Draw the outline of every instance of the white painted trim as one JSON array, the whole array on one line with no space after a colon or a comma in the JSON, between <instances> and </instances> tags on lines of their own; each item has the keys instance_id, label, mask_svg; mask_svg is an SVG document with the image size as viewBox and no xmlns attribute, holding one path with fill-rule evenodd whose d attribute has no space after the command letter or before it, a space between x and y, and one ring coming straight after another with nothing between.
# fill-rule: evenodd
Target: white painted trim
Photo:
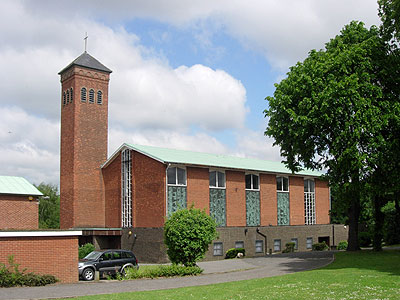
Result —
<instances>
[{"instance_id":1,"label":"white painted trim","mask_svg":"<svg viewBox=\"0 0 400 300\"><path fill-rule=\"evenodd\" d=\"M50 237L75 236L79 236L83 235L81 230L78 231L14 231L16 232L9 231L1 232L0 230L0 237Z\"/></svg>"},{"instance_id":2,"label":"white painted trim","mask_svg":"<svg viewBox=\"0 0 400 300\"><path fill-rule=\"evenodd\" d=\"M216 175L216 182L218 186L218 172L223 173L224 175L224 187L214 186L209 185L209 188L212 189L226 189L226 174L224 169L219 169L209 168L209 175L212 172L217 172Z\"/></svg>"},{"instance_id":3,"label":"white painted trim","mask_svg":"<svg viewBox=\"0 0 400 300\"><path fill-rule=\"evenodd\" d=\"M276 178L276 184L277 182L277 178L279 177L283 178L287 178L288 182L288 190L286 191L282 190L278 190L277 188L277 192L288 193L289 193L290 189L290 180L289 176L287 176L277 175ZM283 181L282 183L282 189L283 187Z\"/></svg>"}]
</instances>

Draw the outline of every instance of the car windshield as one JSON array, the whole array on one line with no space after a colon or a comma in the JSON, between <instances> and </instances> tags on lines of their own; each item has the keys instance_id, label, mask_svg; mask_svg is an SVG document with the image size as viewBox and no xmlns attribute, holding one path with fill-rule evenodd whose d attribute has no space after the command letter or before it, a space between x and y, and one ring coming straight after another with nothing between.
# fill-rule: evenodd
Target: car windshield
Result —
<instances>
[{"instance_id":1,"label":"car windshield","mask_svg":"<svg viewBox=\"0 0 400 300\"><path fill-rule=\"evenodd\" d=\"M92 252L88 254L88 255L84 257L84 259L91 260L97 260L102 253L103 252L96 251L92 251Z\"/></svg>"}]
</instances>

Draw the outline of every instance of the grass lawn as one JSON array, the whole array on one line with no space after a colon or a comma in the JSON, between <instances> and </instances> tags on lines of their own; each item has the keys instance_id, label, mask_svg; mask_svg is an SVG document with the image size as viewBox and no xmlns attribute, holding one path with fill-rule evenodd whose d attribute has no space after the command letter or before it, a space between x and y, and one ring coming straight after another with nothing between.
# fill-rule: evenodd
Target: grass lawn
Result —
<instances>
[{"instance_id":1,"label":"grass lawn","mask_svg":"<svg viewBox=\"0 0 400 300\"><path fill-rule=\"evenodd\" d=\"M377 254L371 251L362 251L353 253L341 252L337 253L335 262L321 269L296 273L275 277L195 287L155 291L126 293L107 295L100 295L76 298L80 299L133 299L137 300L148 299L183 299L208 299L212 300L225 299L307 299L400 299L400 250L386 250Z\"/></svg>"}]
</instances>

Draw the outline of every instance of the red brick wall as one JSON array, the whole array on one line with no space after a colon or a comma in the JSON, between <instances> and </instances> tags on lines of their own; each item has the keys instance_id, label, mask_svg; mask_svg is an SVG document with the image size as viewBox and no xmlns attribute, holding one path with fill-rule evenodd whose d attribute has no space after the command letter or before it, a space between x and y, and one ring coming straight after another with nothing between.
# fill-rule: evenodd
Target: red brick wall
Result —
<instances>
[{"instance_id":1,"label":"red brick wall","mask_svg":"<svg viewBox=\"0 0 400 300\"><path fill-rule=\"evenodd\" d=\"M323 180L315 179L315 196L316 218L316 224L329 224L330 222L329 209L330 211L329 195L329 191L328 182Z\"/></svg>"},{"instance_id":2,"label":"red brick wall","mask_svg":"<svg viewBox=\"0 0 400 300\"><path fill-rule=\"evenodd\" d=\"M111 227L113 228L121 226L121 154L118 155L107 167L102 170L105 188L105 217L106 227Z\"/></svg>"},{"instance_id":3,"label":"red brick wall","mask_svg":"<svg viewBox=\"0 0 400 300\"><path fill-rule=\"evenodd\" d=\"M246 226L246 210L245 177L245 172L230 171L226 170L226 208L227 222L227 226Z\"/></svg>"},{"instance_id":4,"label":"red brick wall","mask_svg":"<svg viewBox=\"0 0 400 300\"><path fill-rule=\"evenodd\" d=\"M289 181L290 213L290 225L305 225L304 208L304 178L300 177L290 176Z\"/></svg>"},{"instance_id":5,"label":"red brick wall","mask_svg":"<svg viewBox=\"0 0 400 300\"><path fill-rule=\"evenodd\" d=\"M206 209L207 214L209 214L209 169L201 168L187 167L187 206L190 207L193 203L195 208Z\"/></svg>"},{"instance_id":6,"label":"red brick wall","mask_svg":"<svg viewBox=\"0 0 400 300\"><path fill-rule=\"evenodd\" d=\"M260 174L260 204L261 226L277 225L277 201L276 180L276 175L268 174Z\"/></svg>"},{"instance_id":7,"label":"red brick wall","mask_svg":"<svg viewBox=\"0 0 400 300\"><path fill-rule=\"evenodd\" d=\"M134 227L162 227L164 224L166 213L166 166L160 162L135 151L132 151L132 165L133 187L133 223Z\"/></svg>"},{"instance_id":8,"label":"red brick wall","mask_svg":"<svg viewBox=\"0 0 400 300\"><path fill-rule=\"evenodd\" d=\"M62 282L76 282L78 279L78 239L75 235L71 237L12 237L8 238L0 237L0 262L8 265L8 256L13 254L15 263L20 264L20 271L27 267L27 272L33 272L39 274L50 274L55 276Z\"/></svg>"},{"instance_id":9,"label":"red brick wall","mask_svg":"<svg viewBox=\"0 0 400 300\"><path fill-rule=\"evenodd\" d=\"M5 195L0 195L0 229L38 229L38 203L37 198L34 197L34 200L29 200L27 196Z\"/></svg>"},{"instance_id":10,"label":"red brick wall","mask_svg":"<svg viewBox=\"0 0 400 300\"><path fill-rule=\"evenodd\" d=\"M61 154L60 177L60 222L61 228L80 227L88 227L92 226L101 227L105 225L104 189L100 166L107 158L108 120L108 90L109 74L74 66L61 74L62 88L61 94L72 87L74 92L74 98L73 102L63 106L61 95ZM92 87L95 91L95 103L97 99L97 91L101 90L103 94L103 105L89 104L88 94L86 103L80 102L80 91L82 87L86 87L88 92Z\"/></svg>"}]
</instances>

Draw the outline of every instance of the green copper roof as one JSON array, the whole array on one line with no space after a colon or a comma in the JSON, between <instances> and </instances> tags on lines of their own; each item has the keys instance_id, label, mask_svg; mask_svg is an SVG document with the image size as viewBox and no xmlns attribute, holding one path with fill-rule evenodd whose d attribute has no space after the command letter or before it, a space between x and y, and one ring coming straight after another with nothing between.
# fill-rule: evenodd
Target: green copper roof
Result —
<instances>
[{"instance_id":1,"label":"green copper roof","mask_svg":"<svg viewBox=\"0 0 400 300\"><path fill-rule=\"evenodd\" d=\"M120 149L125 146L160 161L164 163L178 164L202 166L220 168L235 169L252 171L265 172L284 174L293 174L283 163L249 158L238 157L225 155L204 153L155 147L151 146L146 146L131 144L124 144ZM321 176L323 173L309 170L304 170L294 174L309 176Z\"/></svg>"},{"instance_id":2,"label":"green copper roof","mask_svg":"<svg viewBox=\"0 0 400 300\"><path fill-rule=\"evenodd\" d=\"M0 176L0 194L15 194L22 195L41 196L43 195L39 190L25 179L26 178L11 176Z\"/></svg>"}]
</instances>

